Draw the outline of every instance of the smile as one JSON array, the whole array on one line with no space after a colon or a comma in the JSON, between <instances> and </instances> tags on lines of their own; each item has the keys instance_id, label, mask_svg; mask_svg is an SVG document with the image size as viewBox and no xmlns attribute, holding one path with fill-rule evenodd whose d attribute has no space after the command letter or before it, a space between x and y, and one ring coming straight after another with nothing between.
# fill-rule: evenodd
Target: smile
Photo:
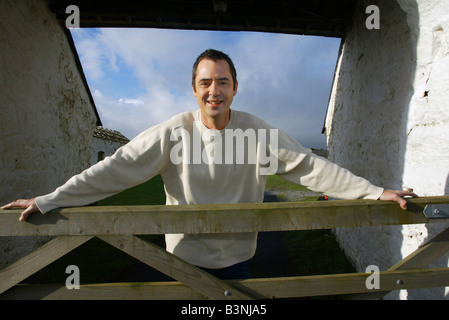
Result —
<instances>
[{"instance_id":1,"label":"smile","mask_svg":"<svg viewBox=\"0 0 449 320\"><path fill-rule=\"evenodd\" d=\"M207 103L211 105L217 105L222 103L224 101L220 100L208 100Z\"/></svg>"}]
</instances>

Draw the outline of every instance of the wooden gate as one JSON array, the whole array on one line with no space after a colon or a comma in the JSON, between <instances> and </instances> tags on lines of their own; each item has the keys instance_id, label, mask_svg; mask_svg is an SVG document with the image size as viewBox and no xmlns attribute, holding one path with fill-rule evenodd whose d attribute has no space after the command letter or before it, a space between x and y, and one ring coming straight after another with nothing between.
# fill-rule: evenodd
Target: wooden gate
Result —
<instances>
[{"instance_id":1,"label":"wooden gate","mask_svg":"<svg viewBox=\"0 0 449 320\"><path fill-rule=\"evenodd\" d=\"M0 236L55 236L50 241L21 259L0 271L0 298L5 299L204 299L260 299L306 297L326 295L357 294L357 298L381 298L391 290L449 286L449 268L425 268L432 262L449 250L449 227L388 270L379 272L380 289L369 289L365 282L372 273L358 273L237 280L222 281L153 244L140 239L137 235L176 233L213 233L304 230L429 223L448 223L448 219L444 217L430 217L422 212L427 205L449 205L449 196L408 199L408 210L404 211L394 202L363 200L212 205L79 207L54 210L44 215L34 214L25 222L17 221L21 210L6 210L0 212ZM92 238L97 237L104 241L176 280L169 282L82 284L78 290L68 290L65 285L36 284L32 285L18 284L23 280Z\"/></svg>"}]
</instances>

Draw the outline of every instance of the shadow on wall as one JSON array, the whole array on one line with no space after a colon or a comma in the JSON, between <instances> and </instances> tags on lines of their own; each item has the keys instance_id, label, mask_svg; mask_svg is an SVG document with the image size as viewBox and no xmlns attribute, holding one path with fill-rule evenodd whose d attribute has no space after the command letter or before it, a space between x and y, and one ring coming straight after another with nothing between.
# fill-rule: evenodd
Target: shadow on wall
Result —
<instances>
[{"instance_id":1,"label":"shadow on wall","mask_svg":"<svg viewBox=\"0 0 449 320\"><path fill-rule=\"evenodd\" d=\"M449 173L448 173L446 181L445 190L445 195L449 195Z\"/></svg>"},{"instance_id":2,"label":"shadow on wall","mask_svg":"<svg viewBox=\"0 0 449 320\"><path fill-rule=\"evenodd\" d=\"M330 160L369 180L375 184L386 188L401 189L407 140L407 122L410 104L414 93L414 82L416 72L418 28L419 24L417 1L400 2L387 0L377 1L381 17L379 30L367 30L364 24L366 17L364 8L373 3L361 0L360 6L354 13L354 25L345 38L344 47L335 95L334 113L332 119L332 131L328 141ZM383 271L402 259L403 233L403 226L383 226L336 231L339 240L347 253L355 262L359 271L364 271L368 265L375 264ZM389 294L388 299L399 299L399 292L395 291Z\"/></svg>"}]
</instances>

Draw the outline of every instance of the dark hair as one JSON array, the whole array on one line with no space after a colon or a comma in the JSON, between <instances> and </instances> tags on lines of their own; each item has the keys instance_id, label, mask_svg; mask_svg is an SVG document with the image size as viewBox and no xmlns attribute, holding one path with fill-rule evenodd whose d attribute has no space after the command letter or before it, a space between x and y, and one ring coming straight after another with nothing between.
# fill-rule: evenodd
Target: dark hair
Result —
<instances>
[{"instance_id":1,"label":"dark hair","mask_svg":"<svg viewBox=\"0 0 449 320\"><path fill-rule=\"evenodd\" d=\"M237 79L237 73L234 65L232 61L228 55L220 51L213 49L208 49L199 55L194 64L192 70L192 85L195 90L195 81L197 73L197 69L198 65L203 59L207 59L211 60L215 62L219 60L224 60L228 63L233 81L233 87L235 90Z\"/></svg>"}]
</instances>

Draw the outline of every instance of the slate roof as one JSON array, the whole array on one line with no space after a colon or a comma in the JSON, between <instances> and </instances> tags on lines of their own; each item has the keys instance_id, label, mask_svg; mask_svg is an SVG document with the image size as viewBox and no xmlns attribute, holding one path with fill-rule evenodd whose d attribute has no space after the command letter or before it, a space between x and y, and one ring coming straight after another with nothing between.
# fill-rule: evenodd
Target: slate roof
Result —
<instances>
[{"instance_id":1,"label":"slate roof","mask_svg":"<svg viewBox=\"0 0 449 320\"><path fill-rule=\"evenodd\" d=\"M124 144L128 143L130 140L124 136L124 135L117 131L97 126L94 132L94 137L100 138L101 139L113 141L118 142Z\"/></svg>"}]
</instances>

